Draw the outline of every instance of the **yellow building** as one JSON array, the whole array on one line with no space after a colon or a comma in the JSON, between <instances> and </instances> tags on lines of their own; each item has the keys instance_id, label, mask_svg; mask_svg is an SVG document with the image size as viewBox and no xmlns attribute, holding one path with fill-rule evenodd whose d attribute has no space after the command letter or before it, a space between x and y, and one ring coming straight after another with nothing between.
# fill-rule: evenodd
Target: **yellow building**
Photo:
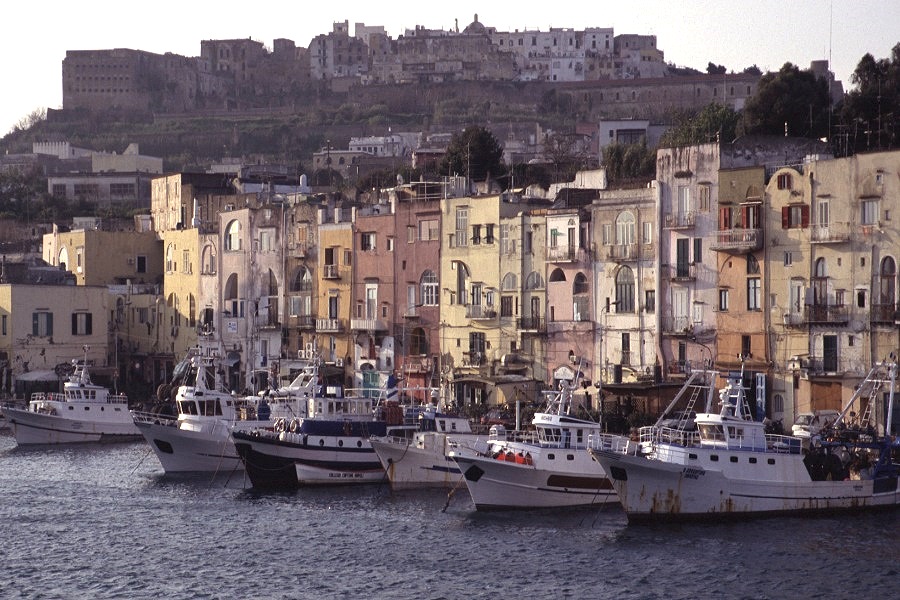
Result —
<instances>
[{"instance_id":1,"label":"yellow building","mask_svg":"<svg viewBox=\"0 0 900 600\"><path fill-rule=\"evenodd\" d=\"M5 357L11 377L4 377L8 392L21 395L27 392L26 381L59 382L58 373L74 359L86 358L97 366L93 371L99 381L102 377L111 383L115 378L115 369L108 362L108 293L105 287L95 286L0 284L0 358Z\"/></svg>"},{"instance_id":2,"label":"yellow building","mask_svg":"<svg viewBox=\"0 0 900 600\"><path fill-rule=\"evenodd\" d=\"M336 368L325 372L334 375L338 373L344 374L344 384L352 361L354 345L349 325L352 312L352 286L354 249L353 242L353 209L329 206L321 209L319 213L318 239L318 270L319 278L316 288L316 332L315 349L326 365Z\"/></svg>"}]
</instances>

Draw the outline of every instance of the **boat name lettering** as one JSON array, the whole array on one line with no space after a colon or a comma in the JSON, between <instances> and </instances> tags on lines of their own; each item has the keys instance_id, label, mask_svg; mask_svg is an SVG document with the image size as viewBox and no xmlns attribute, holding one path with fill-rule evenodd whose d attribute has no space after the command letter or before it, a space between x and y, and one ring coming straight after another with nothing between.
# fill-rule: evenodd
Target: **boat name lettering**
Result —
<instances>
[{"instance_id":1,"label":"boat name lettering","mask_svg":"<svg viewBox=\"0 0 900 600\"><path fill-rule=\"evenodd\" d=\"M686 478L697 480L703 475L705 474L705 470L701 468L691 467L685 467L683 470L683 476Z\"/></svg>"}]
</instances>

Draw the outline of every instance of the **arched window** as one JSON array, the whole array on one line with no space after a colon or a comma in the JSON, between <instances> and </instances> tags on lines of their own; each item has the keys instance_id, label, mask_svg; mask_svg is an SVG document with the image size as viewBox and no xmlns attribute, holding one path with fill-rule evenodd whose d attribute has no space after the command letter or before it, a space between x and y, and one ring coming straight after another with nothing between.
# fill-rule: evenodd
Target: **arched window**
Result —
<instances>
[{"instance_id":1,"label":"arched window","mask_svg":"<svg viewBox=\"0 0 900 600\"><path fill-rule=\"evenodd\" d=\"M426 270L423 274L420 280L420 292L421 304L425 306L434 306L438 305L438 300L439 282L435 273L430 270Z\"/></svg>"},{"instance_id":2,"label":"arched window","mask_svg":"<svg viewBox=\"0 0 900 600\"><path fill-rule=\"evenodd\" d=\"M620 245L629 245L635 243L635 217L630 211L624 211L617 216L616 221L616 243Z\"/></svg>"},{"instance_id":3,"label":"arched window","mask_svg":"<svg viewBox=\"0 0 900 600\"><path fill-rule=\"evenodd\" d=\"M893 257L886 257L881 261L880 277L879 304L884 307L893 307L896 301L896 265Z\"/></svg>"},{"instance_id":4,"label":"arched window","mask_svg":"<svg viewBox=\"0 0 900 600\"><path fill-rule=\"evenodd\" d=\"M423 328L419 328L417 327L410 332L410 355L427 355L429 351L428 348L427 337Z\"/></svg>"},{"instance_id":5,"label":"arched window","mask_svg":"<svg viewBox=\"0 0 900 600\"><path fill-rule=\"evenodd\" d=\"M241 249L241 226L239 221L233 220L226 225L225 236L225 251L237 251Z\"/></svg>"},{"instance_id":6,"label":"arched window","mask_svg":"<svg viewBox=\"0 0 900 600\"><path fill-rule=\"evenodd\" d=\"M174 244L169 244L166 250L165 265L165 269L167 273L175 272L176 268L175 248Z\"/></svg>"},{"instance_id":7,"label":"arched window","mask_svg":"<svg viewBox=\"0 0 900 600\"><path fill-rule=\"evenodd\" d=\"M566 277L564 272L560 268L556 268L551 273L549 279L550 283L557 282L562 282L566 281Z\"/></svg>"},{"instance_id":8,"label":"arched window","mask_svg":"<svg viewBox=\"0 0 900 600\"><path fill-rule=\"evenodd\" d=\"M823 306L827 305L827 271L825 258L821 257L815 260L812 282L813 286L813 304L817 306Z\"/></svg>"},{"instance_id":9,"label":"arched window","mask_svg":"<svg viewBox=\"0 0 900 600\"><path fill-rule=\"evenodd\" d=\"M59 252L58 260L58 264L61 269L66 270L69 264L69 261L67 248L62 247Z\"/></svg>"},{"instance_id":10,"label":"arched window","mask_svg":"<svg viewBox=\"0 0 900 600\"><path fill-rule=\"evenodd\" d=\"M456 284L457 304L468 305L468 291L469 271L467 267L463 262L457 261L456 263L457 279Z\"/></svg>"},{"instance_id":11,"label":"arched window","mask_svg":"<svg viewBox=\"0 0 900 600\"><path fill-rule=\"evenodd\" d=\"M617 305L616 312L625 313L633 313L635 304L634 298L635 292L635 284L634 273L630 267L622 266L616 275L616 299Z\"/></svg>"},{"instance_id":12,"label":"arched window","mask_svg":"<svg viewBox=\"0 0 900 600\"><path fill-rule=\"evenodd\" d=\"M504 291L513 291L517 290L517 278L515 274L510 272L505 275L504 276L501 283L501 289Z\"/></svg>"},{"instance_id":13,"label":"arched window","mask_svg":"<svg viewBox=\"0 0 900 600\"><path fill-rule=\"evenodd\" d=\"M205 244L201 254L201 274L215 274L217 270L216 261L216 254L214 246L211 244Z\"/></svg>"},{"instance_id":14,"label":"arched window","mask_svg":"<svg viewBox=\"0 0 900 600\"><path fill-rule=\"evenodd\" d=\"M573 286L573 295L582 294L586 294L589 292L589 288L586 276L581 273L577 273L574 279Z\"/></svg>"},{"instance_id":15,"label":"arched window","mask_svg":"<svg viewBox=\"0 0 900 600\"><path fill-rule=\"evenodd\" d=\"M540 289L544 287L544 283L542 277L537 271L533 271L528 274L525 284L525 289L530 290Z\"/></svg>"},{"instance_id":16,"label":"arched window","mask_svg":"<svg viewBox=\"0 0 900 600\"><path fill-rule=\"evenodd\" d=\"M312 278L309 269L304 266L297 271L293 284L292 291L299 292L308 292L312 291Z\"/></svg>"},{"instance_id":17,"label":"arched window","mask_svg":"<svg viewBox=\"0 0 900 600\"><path fill-rule=\"evenodd\" d=\"M230 317L244 317L244 304L239 295L238 276L234 273L227 278L225 285L223 297L225 310Z\"/></svg>"}]
</instances>

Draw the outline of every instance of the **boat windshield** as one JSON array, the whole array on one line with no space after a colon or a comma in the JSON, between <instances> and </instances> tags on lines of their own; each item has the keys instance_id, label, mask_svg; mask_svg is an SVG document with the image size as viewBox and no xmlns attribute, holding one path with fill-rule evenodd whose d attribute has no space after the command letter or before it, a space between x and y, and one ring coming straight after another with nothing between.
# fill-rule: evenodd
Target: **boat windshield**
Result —
<instances>
[{"instance_id":1,"label":"boat windshield","mask_svg":"<svg viewBox=\"0 0 900 600\"><path fill-rule=\"evenodd\" d=\"M725 434L722 425L714 424L704 424L699 426L701 439L707 441L725 441Z\"/></svg>"}]
</instances>

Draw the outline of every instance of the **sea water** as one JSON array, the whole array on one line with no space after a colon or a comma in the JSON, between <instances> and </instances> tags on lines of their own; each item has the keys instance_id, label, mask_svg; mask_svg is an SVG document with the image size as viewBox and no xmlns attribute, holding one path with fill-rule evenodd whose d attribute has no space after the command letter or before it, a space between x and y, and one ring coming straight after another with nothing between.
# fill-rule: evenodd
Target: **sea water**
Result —
<instances>
[{"instance_id":1,"label":"sea water","mask_svg":"<svg viewBox=\"0 0 900 600\"><path fill-rule=\"evenodd\" d=\"M451 495L441 490L391 492L387 484L301 490L290 493L256 493L240 473L167 477L145 443L19 448L8 434L0 436L0 598L88 599L115 598L303 598L390 599L523 598L836 598L896 596L900 573L900 511L841 517L764 519L732 524L628 525L621 508L476 513L464 486Z\"/></svg>"}]
</instances>

